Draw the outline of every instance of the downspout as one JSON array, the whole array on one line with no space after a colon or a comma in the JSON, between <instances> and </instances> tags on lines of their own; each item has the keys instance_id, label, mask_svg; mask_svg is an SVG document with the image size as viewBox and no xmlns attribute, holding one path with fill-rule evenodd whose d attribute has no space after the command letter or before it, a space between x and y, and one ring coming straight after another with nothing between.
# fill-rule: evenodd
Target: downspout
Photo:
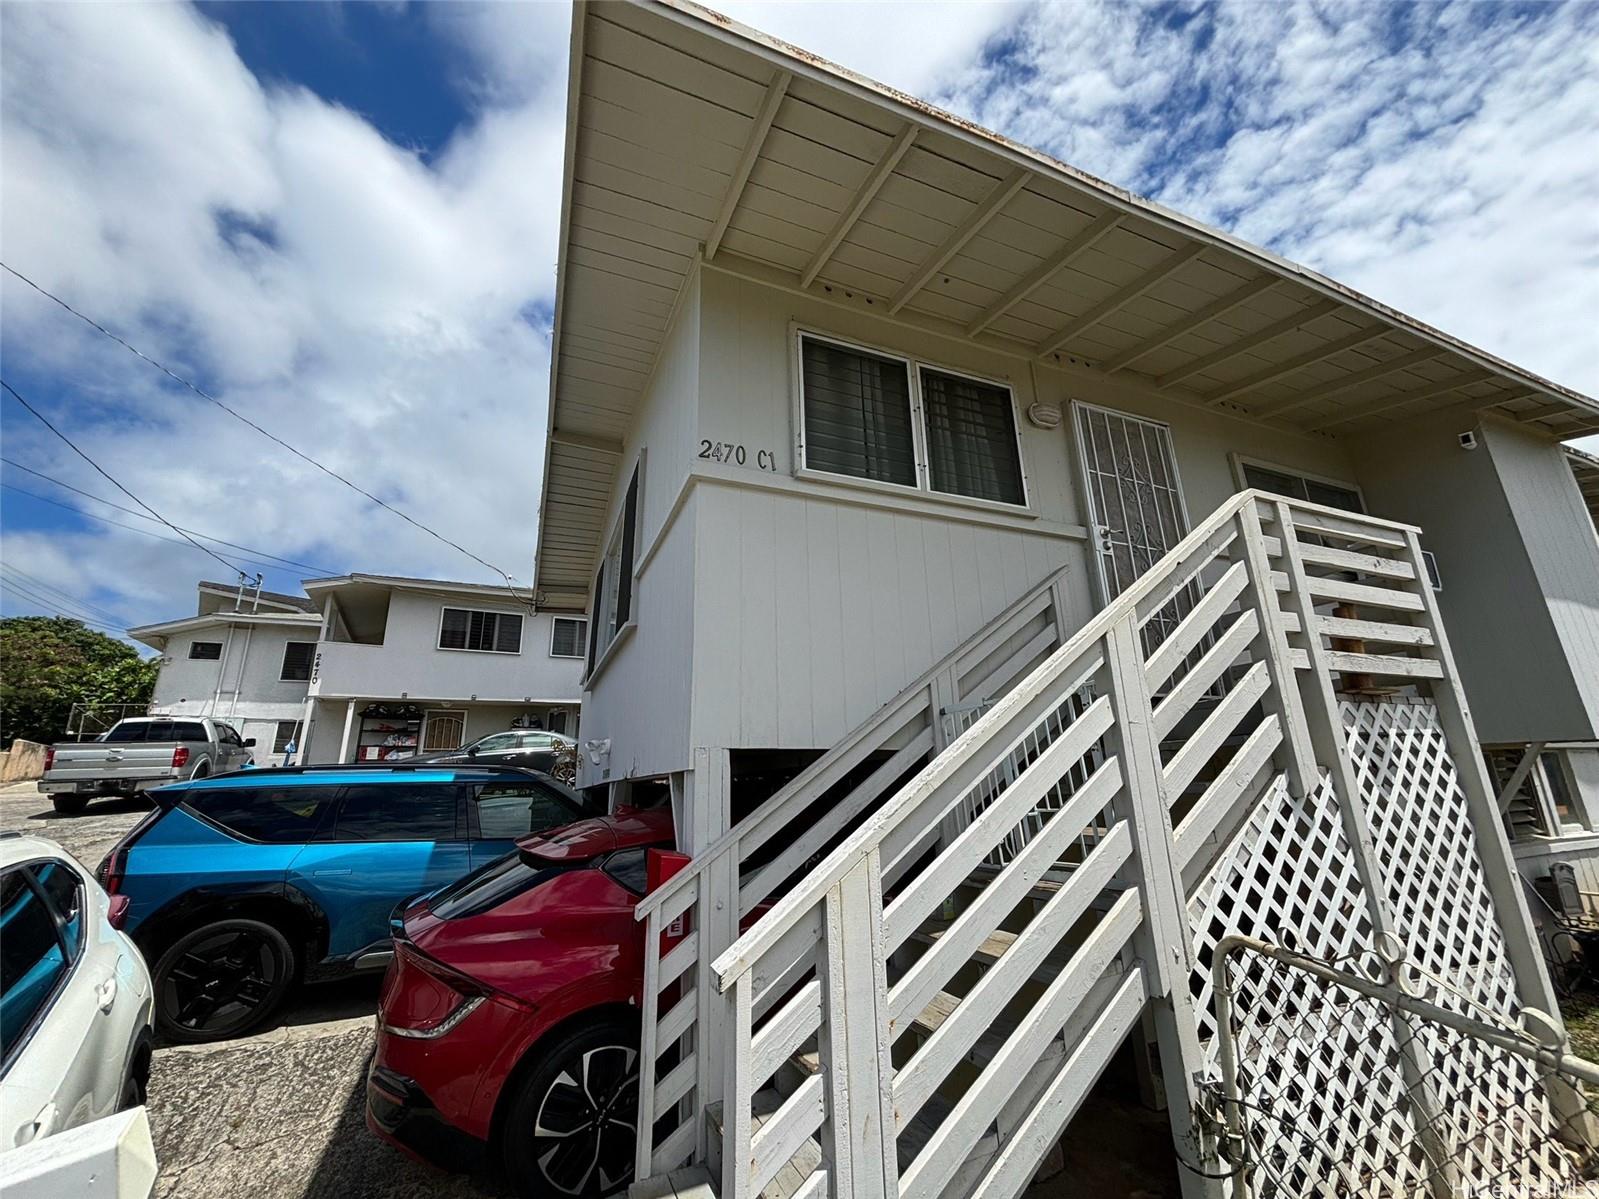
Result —
<instances>
[{"instance_id":1,"label":"downspout","mask_svg":"<svg viewBox=\"0 0 1599 1199\"><path fill-rule=\"evenodd\" d=\"M331 592L324 602L321 625L319 629L317 644L313 659L312 678L308 683L308 692L300 723L299 734L295 739L294 761L301 765L308 764L309 753L318 698L314 690L320 686L320 664L323 643L328 643L334 602ZM286 758L285 765L290 764Z\"/></svg>"},{"instance_id":2,"label":"downspout","mask_svg":"<svg viewBox=\"0 0 1599 1199\"><path fill-rule=\"evenodd\" d=\"M241 656L235 676L234 684L228 715L230 722L234 715L244 679L244 673L253 636L254 626L248 627L241 652Z\"/></svg>"},{"instance_id":3,"label":"downspout","mask_svg":"<svg viewBox=\"0 0 1599 1199\"><path fill-rule=\"evenodd\" d=\"M217 677L212 699L204 714L214 716L217 711L226 674L227 665L230 655L235 626L230 622L228 626L228 630L218 667Z\"/></svg>"}]
</instances>

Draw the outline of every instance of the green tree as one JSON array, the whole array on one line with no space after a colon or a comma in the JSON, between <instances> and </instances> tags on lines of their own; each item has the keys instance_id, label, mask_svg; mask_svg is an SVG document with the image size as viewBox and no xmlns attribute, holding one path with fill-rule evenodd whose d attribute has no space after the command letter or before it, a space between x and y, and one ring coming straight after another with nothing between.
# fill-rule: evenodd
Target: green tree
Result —
<instances>
[{"instance_id":1,"label":"green tree","mask_svg":"<svg viewBox=\"0 0 1599 1199\"><path fill-rule=\"evenodd\" d=\"M26 616L0 619L0 749L18 737L48 744L62 738L74 702L147 704L153 692L158 670L156 662L143 660L131 646L86 627L81 622L59 617Z\"/></svg>"}]
</instances>

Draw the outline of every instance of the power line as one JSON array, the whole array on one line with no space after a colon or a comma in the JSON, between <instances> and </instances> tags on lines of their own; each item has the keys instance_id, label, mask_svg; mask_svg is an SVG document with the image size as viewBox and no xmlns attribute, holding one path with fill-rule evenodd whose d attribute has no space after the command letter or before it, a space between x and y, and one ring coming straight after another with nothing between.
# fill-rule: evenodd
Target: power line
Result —
<instances>
[{"instance_id":1,"label":"power line","mask_svg":"<svg viewBox=\"0 0 1599 1199\"><path fill-rule=\"evenodd\" d=\"M105 499L29 467L7 457L0 456L0 461L45 481L94 501L146 520L154 519L135 510ZM202 540L215 542L247 553L253 554L324 576L339 573L327 568L274 555L267 552L188 529L183 530ZM58 505L97 519L106 519L69 505ZM19 488L13 488L40 500L45 498ZM117 527L132 528L118 523ZM45 502L57 502L46 499Z\"/></svg>"},{"instance_id":2,"label":"power line","mask_svg":"<svg viewBox=\"0 0 1599 1199\"><path fill-rule=\"evenodd\" d=\"M0 577L0 586L29 602L42 608L50 615L75 621L81 624L121 635L125 634L126 629L85 618L81 616L61 611L61 605L31 592L12 581Z\"/></svg>"},{"instance_id":3,"label":"power line","mask_svg":"<svg viewBox=\"0 0 1599 1199\"><path fill-rule=\"evenodd\" d=\"M366 490L277 436L131 344L1 260L0 267L37 292L175 381L314 467L444 544L454 549L502 577L515 598L515 583L511 575ZM525 604L533 608L531 590Z\"/></svg>"},{"instance_id":4,"label":"power line","mask_svg":"<svg viewBox=\"0 0 1599 1199\"><path fill-rule=\"evenodd\" d=\"M189 542L176 538L164 537L156 533L117 521L8 483L0 483L0 487L93 520L165 543L191 547ZM249 557L240 557L239 562L268 569L282 569L278 562L268 562ZM337 572L328 572L318 568L318 574L329 574Z\"/></svg>"},{"instance_id":5,"label":"power line","mask_svg":"<svg viewBox=\"0 0 1599 1199\"><path fill-rule=\"evenodd\" d=\"M89 613L116 623L122 619L119 615L73 595L9 563L0 566L0 571L8 571L30 585L47 593L59 596L62 600Z\"/></svg>"},{"instance_id":6,"label":"power line","mask_svg":"<svg viewBox=\"0 0 1599 1199\"><path fill-rule=\"evenodd\" d=\"M14 389L11 385L0 378L0 386L98 473L162 523L180 534L196 548L201 550L232 571L242 574L246 573L214 551L202 545L169 521L152 507L143 501L102 468Z\"/></svg>"}]
</instances>

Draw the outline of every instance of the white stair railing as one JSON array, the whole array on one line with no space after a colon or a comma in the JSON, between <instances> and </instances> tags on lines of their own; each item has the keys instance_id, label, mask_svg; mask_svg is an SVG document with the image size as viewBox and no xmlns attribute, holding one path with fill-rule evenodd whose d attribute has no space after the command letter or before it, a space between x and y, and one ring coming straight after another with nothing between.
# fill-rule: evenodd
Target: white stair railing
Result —
<instances>
[{"instance_id":1,"label":"white stair railing","mask_svg":"<svg viewBox=\"0 0 1599 1199\"><path fill-rule=\"evenodd\" d=\"M1057 569L907 687L639 904L635 916L645 924L639 1135L634 1176L641 1178L674 1169L699 1156L704 1147L703 1111L721 1098L725 1034L704 1032L708 1010L720 1011L709 964L737 938L740 925L835 843L912 772L948 744L946 712L965 704L982 704L1006 693L1065 641L1064 569ZM817 810L830 791L836 796L829 806Z\"/></svg>"},{"instance_id":2,"label":"white stair railing","mask_svg":"<svg viewBox=\"0 0 1599 1199\"><path fill-rule=\"evenodd\" d=\"M803 1195L922 1197L1019 1194L1113 1053L1152 1001L1178 1152L1203 1167L1211 1150L1191 1123L1202 1056L1189 991L1194 968L1184 886L1215 855L1268 780L1283 775L1299 794L1335 767L1327 711L1306 714L1306 696L1329 698L1334 673L1379 675L1402 685L1452 674L1413 529L1249 491L1233 498L984 714L761 915L713 964L715 993L701 985L696 1019L727 1036L719 1148L723 1199L747 1199L804 1161ZM809 1046L820 1068L789 1089L775 1111L755 1105L788 1060ZM651 909L668 922L700 899L715 866ZM703 946L684 952L689 935L650 975L648 990L680 976ZM687 1093L688 1081L666 1075L646 1112L659 1116ZM646 1048L646 1058L687 1020L672 1013ZM1217 1181L1188 1172L1185 1193L1217 1194ZM1039 899L1039 880L1070 869L1048 898ZM997 861L980 891L970 896L974 870ZM679 1125L668 1161L696 1135ZM934 927L933 915L955 910L953 921Z\"/></svg>"}]
</instances>

